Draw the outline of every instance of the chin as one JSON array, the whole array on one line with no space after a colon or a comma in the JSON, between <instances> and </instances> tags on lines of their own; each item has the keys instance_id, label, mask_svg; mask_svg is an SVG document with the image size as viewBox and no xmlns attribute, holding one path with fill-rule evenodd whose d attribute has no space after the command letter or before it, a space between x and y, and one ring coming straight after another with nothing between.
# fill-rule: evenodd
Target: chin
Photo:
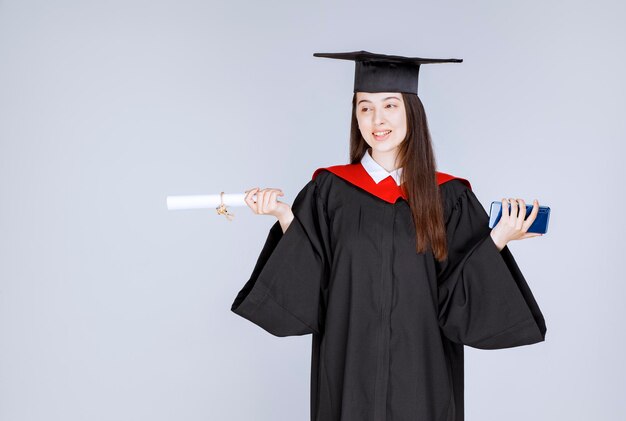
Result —
<instances>
[{"instance_id":1,"label":"chin","mask_svg":"<svg viewBox=\"0 0 626 421\"><path fill-rule=\"evenodd\" d=\"M401 143L395 143L381 142L383 143L378 142L380 143L369 144L373 151L374 150L381 152L387 152L395 149L399 147Z\"/></svg>"}]
</instances>

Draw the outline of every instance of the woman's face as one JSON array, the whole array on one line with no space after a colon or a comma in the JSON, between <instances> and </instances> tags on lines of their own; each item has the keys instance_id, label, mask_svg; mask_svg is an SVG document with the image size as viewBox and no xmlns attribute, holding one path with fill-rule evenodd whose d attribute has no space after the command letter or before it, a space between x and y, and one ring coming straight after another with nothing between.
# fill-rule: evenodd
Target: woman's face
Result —
<instances>
[{"instance_id":1,"label":"woman's face","mask_svg":"<svg viewBox=\"0 0 626 421\"><path fill-rule=\"evenodd\" d=\"M407 130L406 113L404 102L401 93L395 92L370 93L366 92L356 92L356 117L361 134L367 143L372 149L372 151L385 152L396 150L405 138Z\"/></svg>"}]
</instances>

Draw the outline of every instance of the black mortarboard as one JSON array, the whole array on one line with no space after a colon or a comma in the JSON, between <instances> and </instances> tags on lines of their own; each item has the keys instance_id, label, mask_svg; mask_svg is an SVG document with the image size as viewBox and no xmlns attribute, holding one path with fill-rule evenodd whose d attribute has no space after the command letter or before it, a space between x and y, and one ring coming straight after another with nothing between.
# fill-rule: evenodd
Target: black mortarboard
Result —
<instances>
[{"instance_id":1,"label":"black mortarboard","mask_svg":"<svg viewBox=\"0 0 626 421\"><path fill-rule=\"evenodd\" d=\"M352 52L336 53L314 53L314 57L321 57L351 60L356 62L354 85L354 92L401 92L417 94L419 68L421 64L453 62L460 63L463 59L437 59L379 54L361 50Z\"/></svg>"}]
</instances>

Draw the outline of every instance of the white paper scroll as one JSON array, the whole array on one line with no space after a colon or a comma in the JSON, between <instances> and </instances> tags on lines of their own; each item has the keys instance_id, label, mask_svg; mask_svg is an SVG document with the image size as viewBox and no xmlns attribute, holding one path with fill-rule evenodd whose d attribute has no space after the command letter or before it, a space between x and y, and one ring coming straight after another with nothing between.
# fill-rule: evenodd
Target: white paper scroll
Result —
<instances>
[{"instance_id":1,"label":"white paper scroll","mask_svg":"<svg viewBox=\"0 0 626 421\"><path fill-rule=\"evenodd\" d=\"M167 206L168 210L180 210L203 209L214 209L220 205L221 201L220 194L212 194L208 195L198 195L176 196L167 196ZM247 206L244 200L246 195L245 193L233 193L229 194L225 193L223 195L223 204L228 207ZM253 195L254 200L257 195Z\"/></svg>"}]
</instances>

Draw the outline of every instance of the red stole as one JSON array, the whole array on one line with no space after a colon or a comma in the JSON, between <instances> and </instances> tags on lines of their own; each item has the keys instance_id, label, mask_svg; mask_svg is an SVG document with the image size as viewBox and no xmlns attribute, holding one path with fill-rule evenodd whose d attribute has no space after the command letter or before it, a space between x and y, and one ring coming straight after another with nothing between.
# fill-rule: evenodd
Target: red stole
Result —
<instances>
[{"instance_id":1,"label":"red stole","mask_svg":"<svg viewBox=\"0 0 626 421\"><path fill-rule=\"evenodd\" d=\"M407 200L407 196L402 183L399 187L390 175L377 184L368 173L360 162L354 164L336 165L328 167L324 167L316 169L312 177L313 180L322 170L327 170L356 186L361 188L375 196L392 204L396 202L399 196ZM438 186L453 179L461 180L464 183L471 189L471 185L468 180L445 173L436 171L436 175Z\"/></svg>"}]
</instances>

